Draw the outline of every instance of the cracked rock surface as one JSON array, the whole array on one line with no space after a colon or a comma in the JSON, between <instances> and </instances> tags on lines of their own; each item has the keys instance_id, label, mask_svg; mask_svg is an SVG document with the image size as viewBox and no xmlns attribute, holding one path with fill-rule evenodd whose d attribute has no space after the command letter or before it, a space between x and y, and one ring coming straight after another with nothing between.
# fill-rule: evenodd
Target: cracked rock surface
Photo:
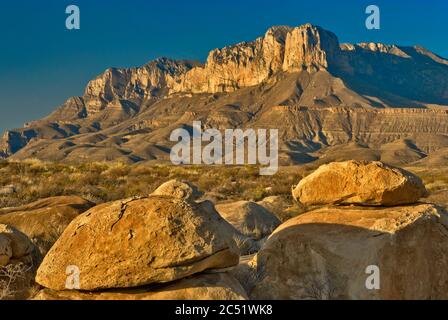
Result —
<instances>
[{"instance_id":1,"label":"cracked rock surface","mask_svg":"<svg viewBox=\"0 0 448 320\"><path fill-rule=\"evenodd\" d=\"M79 270L80 290L95 290L115 288L127 288L174 281L210 269L219 269L231 267L238 264L239 256L229 228L223 227L225 222L219 215L204 209L202 205L166 196L150 196L146 198L130 199L103 204L95 207L76 218L67 228L46 256L38 270L36 280L42 286L55 290L64 290L66 285L66 269L70 266L77 266Z\"/></svg>"},{"instance_id":2,"label":"cracked rock surface","mask_svg":"<svg viewBox=\"0 0 448 320\"><path fill-rule=\"evenodd\" d=\"M311 299L315 300L338 299L362 300L366 299L403 300L444 300L448 298L448 276L446 269L448 262L448 248L447 213L434 205L423 204L390 208L326 208L306 213L290 220L279 227L268 240L253 262L256 266L257 274L254 288L250 295L252 299ZM368 290L369 276L373 273L367 272L369 266L377 267L378 290Z\"/></svg>"},{"instance_id":3,"label":"cracked rock surface","mask_svg":"<svg viewBox=\"0 0 448 320\"><path fill-rule=\"evenodd\" d=\"M344 162L336 162L321 166L318 170L305 178L293 189L292 194L295 199L302 204L307 206L326 205L351 205L376 206L392 206L410 204L416 203L421 198L427 195L427 191L420 178L405 170L389 166L380 162L356 161L348 161Z\"/></svg>"}]
</instances>

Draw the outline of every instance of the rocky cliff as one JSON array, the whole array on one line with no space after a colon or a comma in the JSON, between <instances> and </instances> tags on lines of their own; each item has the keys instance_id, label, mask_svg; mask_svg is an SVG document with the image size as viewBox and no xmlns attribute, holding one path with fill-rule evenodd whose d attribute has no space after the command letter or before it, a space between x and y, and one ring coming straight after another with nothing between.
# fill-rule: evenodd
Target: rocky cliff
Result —
<instances>
[{"instance_id":1,"label":"rocky cliff","mask_svg":"<svg viewBox=\"0 0 448 320\"><path fill-rule=\"evenodd\" d=\"M202 120L205 126L220 128L275 127L280 130L285 154L301 158L314 159L322 155L313 153L326 148L349 143L364 145L379 154L382 144L408 140L422 156L445 147L448 121L443 109L448 103L448 61L421 47L406 47L373 43L341 44L333 33L316 26L306 24L295 28L284 26L270 28L265 35L251 42L246 42L211 51L205 64L161 58L138 68L121 69L111 68L89 82L82 97L73 97L46 118L26 124L24 128L6 132L0 142L0 157L21 159L31 157L55 160L117 160L136 161L166 158L170 145L168 138L171 130L183 126L191 126L193 120ZM435 136L431 145L422 143L418 136L423 133ZM383 111L391 108L402 108L398 113Z\"/></svg>"},{"instance_id":2,"label":"rocky cliff","mask_svg":"<svg viewBox=\"0 0 448 320\"><path fill-rule=\"evenodd\" d=\"M284 26L274 27L268 30L265 36L249 43L242 43L220 49L213 50L209 55L205 66L194 68L181 77L180 83L175 83L171 92L212 93L234 91L244 87L254 86L260 84L279 72L297 72L305 70L311 72L326 68L339 50L338 38L332 33L306 23L306 25L294 28Z\"/></svg>"}]
</instances>

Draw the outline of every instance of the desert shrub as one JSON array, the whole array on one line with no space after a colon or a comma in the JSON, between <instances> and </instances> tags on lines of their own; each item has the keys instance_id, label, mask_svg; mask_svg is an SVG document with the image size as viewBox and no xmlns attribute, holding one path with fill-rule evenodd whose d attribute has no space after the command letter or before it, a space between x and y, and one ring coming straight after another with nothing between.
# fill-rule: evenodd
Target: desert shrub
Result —
<instances>
[{"instance_id":1,"label":"desert shrub","mask_svg":"<svg viewBox=\"0 0 448 320\"><path fill-rule=\"evenodd\" d=\"M290 195L291 184L295 184L303 177L303 170L298 168L290 169L281 168L276 176L260 176L258 166L177 166L161 164L144 164L128 165L121 163L93 162L89 163L54 163L35 160L17 161L2 162L0 166L0 187L10 185L15 186L16 192L6 197L0 196L0 208L17 206L32 202L42 198L66 195L77 195L94 202L98 204L130 197L147 195L154 191L159 185L171 179L184 179L196 184L201 190L211 195L219 201L232 200L252 200L257 201L267 196L274 195Z\"/></svg>"},{"instance_id":2,"label":"desert shrub","mask_svg":"<svg viewBox=\"0 0 448 320\"><path fill-rule=\"evenodd\" d=\"M26 299L32 289L34 285L33 278L32 266L21 263L17 264L10 264L6 266L0 268L0 300Z\"/></svg>"}]
</instances>

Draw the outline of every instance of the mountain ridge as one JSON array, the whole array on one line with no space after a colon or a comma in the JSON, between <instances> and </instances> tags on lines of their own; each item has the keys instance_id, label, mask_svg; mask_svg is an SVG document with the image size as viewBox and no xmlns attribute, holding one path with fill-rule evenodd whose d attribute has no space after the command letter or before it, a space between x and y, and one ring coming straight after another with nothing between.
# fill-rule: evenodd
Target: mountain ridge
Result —
<instances>
[{"instance_id":1,"label":"mountain ridge","mask_svg":"<svg viewBox=\"0 0 448 320\"><path fill-rule=\"evenodd\" d=\"M441 136L448 134L445 113L436 110L448 105L448 61L419 46L409 47L376 43L340 44L336 35L317 26L307 24L297 27L279 26L270 28L264 35L251 42L244 42L211 51L205 63L160 58L136 68L110 68L88 83L82 97L72 97L47 117L26 124L24 128L7 131L0 141L0 157L13 159L38 158L45 160L123 160L133 162L166 158L170 145L168 138L170 130L178 126L188 127L195 120L202 120L205 126L221 129L240 127L262 127L270 124L262 119L276 116L295 127L294 133L282 123L278 123L282 138L283 155L291 161L295 157L314 158L313 152L340 144L355 142L373 145L403 139L422 131ZM373 118L386 119L386 124L379 120L380 130L389 130L392 134L381 139L367 138L370 134L360 134L352 131L360 122L365 124ZM368 111L395 107L410 108L391 120L387 114ZM339 131L343 137L334 139L333 131ZM408 121L397 127L400 117ZM326 124L335 115L342 118ZM377 128L366 128L372 136ZM287 116L275 114L283 109ZM419 114L415 109L430 109Z\"/></svg>"}]
</instances>

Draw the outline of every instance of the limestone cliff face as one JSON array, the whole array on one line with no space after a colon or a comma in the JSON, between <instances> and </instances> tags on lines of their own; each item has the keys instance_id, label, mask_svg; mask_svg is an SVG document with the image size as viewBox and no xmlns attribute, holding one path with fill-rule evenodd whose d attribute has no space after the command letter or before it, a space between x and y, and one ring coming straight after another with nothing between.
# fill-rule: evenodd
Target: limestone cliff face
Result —
<instances>
[{"instance_id":1,"label":"limestone cliff face","mask_svg":"<svg viewBox=\"0 0 448 320\"><path fill-rule=\"evenodd\" d=\"M283 65L283 71L290 72L295 72L305 70L312 72L322 69L326 69L339 51L339 43L337 38L333 33L326 31L321 28L312 26L308 24L294 29L287 35L285 47L285 57Z\"/></svg>"},{"instance_id":2,"label":"limestone cliff face","mask_svg":"<svg viewBox=\"0 0 448 320\"><path fill-rule=\"evenodd\" d=\"M406 47L377 43L341 44L333 33L307 23L298 27L279 26L270 28L263 36L251 42L245 42L211 51L205 64L161 58L137 68L111 68L89 82L82 97L72 97L50 115L42 119L26 124L24 128L8 131L0 140L0 158L54 157L58 159L73 158L99 159L123 157L132 159L158 159L171 129L189 125L195 120L201 120L210 127L223 128L257 126L267 128L273 125L283 133L282 140L285 144L313 146L317 145L331 146L355 141L377 144L387 143L424 133L448 136L448 119L445 114L418 114L408 108L433 109L448 106L448 61L421 47ZM406 108L400 115L371 111L391 107ZM309 112L295 112L296 108Z\"/></svg>"},{"instance_id":3,"label":"limestone cliff face","mask_svg":"<svg viewBox=\"0 0 448 320\"><path fill-rule=\"evenodd\" d=\"M147 64L139 68L121 69L111 68L95 79L89 82L85 90L84 99L86 102L86 110L89 115L97 113L107 107L113 107L122 108L123 106L119 100L125 100L133 102L137 105L143 101L161 95L161 91L172 85L176 78L183 74L192 68L193 64L183 61L176 61L164 58L160 58Z\"/></svg>"},{"instance_id":4,"label":"limestone cliff face","mask_svg":"<svg viewBox=\"0 0 448 320\"><path fill-rule=\"evenodd\" d=\"M339 50L338 38L333 34L318 27L307 24L302 26L294 28L282 26L270 28L264 36L252 42L239 44L221 49L215 49L209 55L205 66L194 68L180 77L179 83L172 83L171 92L212 93L223 92L231 92L244 87L257 85L265 81L278 72L296 72L305 71L314 72L328 67L330 61Z\"/></svg>"},{"instance_id":5,"label":"limestone cliff face","mask_svg":"<svg viewBox=\"0 0 448 320\"><path fill-rule=\"evenodd\" d=\"M311 72L327 68L330 61L340 49L337 37L332 33L310 24L294 28L285 26L273 27L268 30L265 35L251 42L246 42L211 51L204 66L186 62L179 62L164 58L156 60L140 68L122 69L111 68L88 84L84 96L88 114L93 114L117 104L117 100L123 99L140 102L158 95L168 89L170 93L207 93L232 92L244 87L255 86L265 81L278 72L297 72L305 70Z\"/></svg>"}]
</instances>

